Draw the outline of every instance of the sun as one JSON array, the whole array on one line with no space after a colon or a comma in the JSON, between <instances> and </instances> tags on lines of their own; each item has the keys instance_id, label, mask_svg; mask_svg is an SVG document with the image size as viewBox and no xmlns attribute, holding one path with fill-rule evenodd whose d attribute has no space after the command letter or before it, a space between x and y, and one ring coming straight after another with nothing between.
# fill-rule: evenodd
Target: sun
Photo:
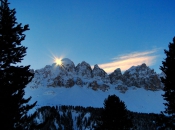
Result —
<instances>
[{"instance_id":1,"label":"sun","mask_svg":"<svg viewBox=\"0 0 175 130\"><path fill-rule=\"evenodd\" d=\"M61 65L62 64L61 60L63 59L55 57L54 61L57 65Z\"/></svg>"},{"instance_id":2,"label":"sun","mask_svg":"<svg viewBox=\"0 0 175 130\"><path fill-rule=\"evenodd\" d=\"M61 58L54 57L54 61L56 64L57 65L61 65L62 64L61 60L63 59Z\"/></svg>"},{"instance_id":3,"label":"sun","mask_svg":"<svg viewBox=\"0 0 175 130\"><path fill-rule=\"evenodd\" d=\"M62 66L62 60L64 56L59 56L59 57L54 54L51 52L50 52L52 56L50 56L55 64L57 65L55 66Z\"/></svg>"}]
</instances>

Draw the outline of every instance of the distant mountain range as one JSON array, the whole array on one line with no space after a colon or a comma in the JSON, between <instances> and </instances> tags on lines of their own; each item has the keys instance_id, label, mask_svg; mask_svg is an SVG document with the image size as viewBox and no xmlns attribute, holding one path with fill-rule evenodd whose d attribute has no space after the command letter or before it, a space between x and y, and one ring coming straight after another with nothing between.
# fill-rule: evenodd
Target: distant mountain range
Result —
<instances>
[{"instance_id":1,"label":"distant mountain range","mask_svg":"<svg viewBox=\"0 0 175 130\"><path fill-rule=\"evenodd\" d=\"M110 74L108 74L102 69L98 65L94 65L93 70L90 65L84 61L75 66L73 62L67 58L63 58L61 64L61 65L54 64L50 65L46 65L44 68L36 70L31 70L34 74L34 78L28 85L26 89L26 97L32 96L32 102L37 100L39 106L54 105L72 105L83 106L102 107L104 99L109 95L115 94L121 98L127 105L129 110L133 111L142 112L155 112L157 113L164 109L163 103L164 101L161 95L164 92L162 91L163 85L159 78L164 76L163 73L157 74L154 70L149 68L146 64L139 65L137 66L133 66L122 74L119 67Z\"/></svg>"}]
</instances>

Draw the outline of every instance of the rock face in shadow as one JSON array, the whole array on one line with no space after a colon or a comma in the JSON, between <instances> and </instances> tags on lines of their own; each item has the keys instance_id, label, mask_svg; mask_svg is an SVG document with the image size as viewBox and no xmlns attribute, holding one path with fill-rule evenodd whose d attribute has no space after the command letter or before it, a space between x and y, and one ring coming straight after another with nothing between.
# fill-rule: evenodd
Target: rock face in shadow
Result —
<instances>
[{"instance_id":1,"label":"rock face in shadow","mask_svg":"<svg viewBox=\"0 0 175 130\"><path fill-rule=\"evenodd\" d=\"M101 80L105 83L110 83L110 79L108 75L103 69L99 68L99 66L97 65L95 65L92 71L93 78L97 80Z\"/></svg>"},{"instance_id":2,"label":"rock face in shadow","mask_svg":"<svg viewBox=\"0 0 175 130\"><path fill-rule=\"evenodd\" d=\"M134 66L129 69L128 70L124 72L122 80L127 86L135 86L139 88L142 87L146 89L152 90L156 90L164 88L163 87L163 86L161 82L159 77L154 70L149 68L144 62L142 65Z\"/></svg>"},{"instance_id":3,"label":"rock face in shadow","mask_svg":"<svg viewBox=\"0 0 175 130\"><path fill-rule=\"evenodd\" d=\"M83 62L78 64L76 67L76 75L78 75L79 77L88 78L86 79L92 78L92 69L90 65L84 61Z\"/></svg>"},{"instance_id":4,"label":"rock face in shadow","mask_svg":"<svg viewBox=\"0 0 175 130\"><path fill-rule=\"evenodd\" d=\"M133 66L127 70L122 74L120 68L118 68L108 75L106 72L97 65L95 65L93 69L92 69L90 65L84 61L80 63L76 66L74 64L70 59L66 58L65 58L61 60L63 64L59 65L53 64L51 65L53 66L47 65L43 68L35 71L31 70L35 75L31 83L30 84L32 88L36 88L40 85L45 84L49 87L64 87L69 88L74 86L75 85L82 87L87 87L92 89L96 91L99 90L103 91L107 91L112 87L113 87L123 93L125 93L128 89L128 87L133 86L137 88L141 88L142 87L148 90L154 90L152 91L158 90L163 88L163 84L161 82L159 78L165 76L162 74L157 74L145 64L140 65L136 66Z\"/></svg>"},{"instance_id":5,"label":"rock face in shadow","mask_svg":"<svg viewBox=\"0 0 175 130\"><path fill-rule=\"evenodd\" d=\"M113 73L109 74L110 80L112 84L117 84L118 82L118 80L122 80L123 74L122 76L121 69L119 68L117 68Z\"/></svg>"}]
</instances>

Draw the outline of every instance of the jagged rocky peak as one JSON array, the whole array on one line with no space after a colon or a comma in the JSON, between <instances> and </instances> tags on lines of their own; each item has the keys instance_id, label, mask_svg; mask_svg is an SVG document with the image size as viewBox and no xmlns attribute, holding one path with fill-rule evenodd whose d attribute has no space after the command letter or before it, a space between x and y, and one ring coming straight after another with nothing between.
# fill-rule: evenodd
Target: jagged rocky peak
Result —
<instances>
[{"instance_id":1,"label":"jagged rocky peak","mask_svg":"<svg viewBox=\"0 0 175 130\"><path fill-rule=\"evenodd\" d=\"M101 79L104 83L110 83L110 79L107 73L96 64L95 66L94 64L94 67L92 71L92 73L93 77L97 79Z\"/></svg>"},{"instance_id":2,"label":"jagged rocky peak","mask_svg":"<svg viewBox=\"0 0 175 130\"><path fill-rule=\"evenodd\" d=\"M116 84L118 83L118 80L122 80L122 75L120 67L119 69L118 67L115 71L110 74L109 75L111 83Z\"/></svg>"},{"instance_id":3,"label":"jagged rocky peak","mask_svg":"<svg viewBox=\"0 0 175 130\"><path fill-rule=\"evenodd\" d=\"M75 67L76 74L79 76L81 76L87 78L92 78L92 69L90 65L84 61L80 63Z\"/></svg>"},{"instance_id":4,"label":"jagged rocky peak","mask_svg":"<svg viewBox=\"0 0 175 130\"><path fill-rule=\"evenodd\" d=\"M144 70L144 69L148 67L147 66L144 62L141 66L140 64L140 68Z\"/></svg>"},{"instance_id":5,"label":"jagged rocky peak","mask_svg":"<svg viewBox=\"0 0 175 130\"><path fill-rule=\"evenodd\" d=\"M95 66L94 64L94 67L92 71L94 77L96 76L103 77L104 77L108 74L96 64Z\"/></svg>"},{"instance_id":6,"label":"jagged rocky peak","mask_svg":"<svg viewBox=\"0 0 175 130\"><path fill-rule=\"evenodd\" d=\"M34 74L35 72L35 74L34 78L39 77L47 78L51 76L52 74L52 66L48 65L47 64L44 68L35 70ZM56 70L57 70L57 69L56 68ZM53 73L54 73L54 72L53 71Z\"/></svg>"},{"instance_id":7,"label":"jagged rocky peak","mask_svg":"<svg viewBox=\"0 0 175 130\"><path fill-rule=\"evenodd\" d=\"M75 66L73 62L69 59L67 58L63 58L61 61L62 64L60 65L69 72L71 72L75 71Z\"/></svg>"},{"instance_id":8,"label":"jagged rocky peak","mask_svg":"<svg viewBox=\"0 0 175 130\"><path fill-rule=\"evenodd\" d=\"M145 63L141 64L143 65L133 66L131 68L124 72L123 77L123 79L122 79L124 83L128 86L144 87L145 89L154 90L161 89L162 87L162 85L158 76L154 70L149 68Z\"/></svg>"}]
</instances>

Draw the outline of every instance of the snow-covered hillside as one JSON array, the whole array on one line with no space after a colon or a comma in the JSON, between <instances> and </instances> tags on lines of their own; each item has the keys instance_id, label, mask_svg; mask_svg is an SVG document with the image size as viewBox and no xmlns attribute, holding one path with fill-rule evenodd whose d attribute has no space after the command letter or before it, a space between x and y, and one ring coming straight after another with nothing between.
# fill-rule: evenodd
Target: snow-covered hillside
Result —
<instances>
[{"instance_id":1,"label":"snow-covered hillside","mask_svg":"<svg viewBox=\"0 0 175 130\"><path fill-rule=\"evenodd\" d=\"M120 69L118 69L109 75L102 69L95 65L93 70L87 62L83 62L75 66L74 63L70 60L66 58L62 60L62 65L58 65L54 64L51 66L48 65L42 69L34 71L35 75L31 83L30 82L25 90L26 92L25 96L27 97L32 96L31 103L38 100L38 107L42 106L55 105L67 105L82 106L86 107L90 106L95 107L103 107L104 99L108 97L108 95L116 94L120 99L124 101L128 109L129 110L137 112L158 113L164 110L163 99L161 95L164 92L160 89L163 87L160 81L160 77L152 70L144 64L140 65L141 66L132 67L128 70L122 75Z\"/></svg>"}]
</instances>

